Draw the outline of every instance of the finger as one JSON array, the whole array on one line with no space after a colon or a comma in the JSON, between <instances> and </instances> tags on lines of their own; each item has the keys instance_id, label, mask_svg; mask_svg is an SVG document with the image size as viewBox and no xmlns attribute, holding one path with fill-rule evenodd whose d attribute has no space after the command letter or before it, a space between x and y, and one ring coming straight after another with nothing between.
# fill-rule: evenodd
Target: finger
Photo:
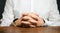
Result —
<instances>
[{"instance_id":1,"label":"finger","mask_svg":"<svg viewBox=\"0 0 60 33\"><path fill-rule=\"evenodd\" d=\"M36 26L37 25L37 21L32 18L28 16L23 17L23 20L22 21L29 21L31 24ZM26 23L27 22L25 22L25 23Z\"/></svg>"},{"instance_id":2,"label":"finger","mask_svg":"<svg viewBox=\"0 0 60 33\"><path fill-rule=\"evenodd\" d=\"M32 28L35 28L37 26L33 25L28 25Z\"/></svg>"},{"instance_id":3,"label":"finger","mask_svg":"<svg viewBox=\"0 0 60 33\"><path fill-rule=\"evenodd\" d=\"M30 25L31 23L27 21L22 21L21 24Z\"/></svg>"},{"instance_id":4,"label":"finger","mask_svg":"<svg viewBox=\"0 0 60 33\"><path fill-rule=\"evenodd\" d=\"M32 25L37 25L37 21L31 18L28 20Z\"/></svg>"},{"instance_id":5,"label":"finger","mask_svg":"<svg viewBox=\"0 0 60 33\"><path fill-rule=\"evenodd\" d=\"M23 13L22 15L23 17L28 15L27 11L26 13Z\"/></svg>"},{"instance_id":6,"label":"finger","mask_svg":"<svg viewBox=\"0 0 60 33\"><path fill-rule=\"evenodd\" d=\"M44 22L42 18L38 18L38 21L37 26L43 26L44 24Z\"/></svg>"},{"instance_id":7,"label":"finger","mask_svg":"<svg viewBox=\"0 0 60 33\"><path fill-rule=\"evenodd\" d=\"M28 21L32 23L32 24L36 24L38 22L32 18L28 16L26 16L22 18L24 22L25 21Z\"/></svg>"},{"instance_id":8,"label":"finger","mask_svg":"<svg viewBox=\"0 0 60 33\"><path fill-rule=\"evenodd\" d=\"M20 28L21 27L31 27L28 25L32 24L26 21L22 21Z\"/></svg>"},{"instance_id":9,"label":"finger","mask_svg":"<svg viewBox=\"0 0 60 33\"><path fill-rule=\"evenodd\" d=\"M22 17L23 22L24 21L28 21L31 17L27 16L23 16L25 17Z\"/></svg>"},{"instance_id":10,"label":"finger","mask_svg":"<svg viewBox=\"0 0 60 33\"><path fill-rule=\"evenodd\" d=\"M34 14L29 14L29 16L37 21L39 17Z\"/></svg>"}]
</instances>

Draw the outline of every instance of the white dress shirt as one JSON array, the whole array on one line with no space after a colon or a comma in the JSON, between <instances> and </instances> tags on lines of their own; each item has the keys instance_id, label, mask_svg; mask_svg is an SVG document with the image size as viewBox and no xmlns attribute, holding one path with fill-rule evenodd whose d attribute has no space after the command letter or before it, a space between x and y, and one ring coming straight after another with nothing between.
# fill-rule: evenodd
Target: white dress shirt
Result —
<instances>
[{"instance_id":1,"label":"white dress shirt","mask_svg":"<svg viewBox=\"0 0 60 33\"><path fill-rule=\"evenodd\" d=\"M22 13L27 12L34 12L38 14L39 16L45 20L45 24L43 25L54 26L60 26L59 11L58 13L58 10L56 0L7 0L6 2L5 9L3 15L1 26L10 26L10 25L13 21L15 18L20 18L22 14Z\"/></svg>"}]
</instances>

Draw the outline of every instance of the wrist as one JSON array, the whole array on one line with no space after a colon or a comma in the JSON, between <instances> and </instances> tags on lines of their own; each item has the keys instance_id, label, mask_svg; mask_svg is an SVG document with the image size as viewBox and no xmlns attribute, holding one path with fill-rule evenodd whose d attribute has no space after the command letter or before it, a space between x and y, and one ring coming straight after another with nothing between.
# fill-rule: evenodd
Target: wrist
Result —
<instances>
[{"instance_id":1,"label":"wrist","mask_svg":"<svg viewBox=\"0 0 60 33\"><path fill-rule=\"evenodd\" d=\"M14 19L12 24L10 25L13 26L17 26L18 18L17 18L15 19Z\"/></svg>"},{"instance_id":2,"label":"wrist","mask_svg":"<svg viewBox=\"0 0 60 33\"><path fill-rule=\"evenodd\" d=\"M43 19L44 24L45 22L45 20Z\"/></svg>"},{"instance_id":3,"label":"wrist","mask_svg":"<svg viewBox=\"0 0 60 33\"><path fill-rule=\"evenodd\" d=\"M14 22L18 20L19 19L17 18L12 21Z\"/></svg>"}]
</instances>

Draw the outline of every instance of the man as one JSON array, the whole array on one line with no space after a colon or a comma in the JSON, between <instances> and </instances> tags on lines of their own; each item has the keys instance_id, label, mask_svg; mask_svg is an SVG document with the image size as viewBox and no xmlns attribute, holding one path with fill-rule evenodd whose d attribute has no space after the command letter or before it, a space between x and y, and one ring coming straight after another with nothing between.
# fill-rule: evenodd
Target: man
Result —
<instances>
[{"instance_id":1,"label":"man","mask_svg":"<svg viewBox=\"0 0 60 33\"><path fill-rule=\"evenodd\" d=\"M5 7L5 10L3 14L3 18L2 21L1 26L10 26L12 24L14 26L28 27L33 27L44 26L48 25L49 26L60 26L60 22L58 21L60 21L59 16L59 12L58 12L56 0L7 0ZM14 18L15 19L18 18L16 21L15 20L13 24L13 22Z\"/></svg>"}]
</instances>

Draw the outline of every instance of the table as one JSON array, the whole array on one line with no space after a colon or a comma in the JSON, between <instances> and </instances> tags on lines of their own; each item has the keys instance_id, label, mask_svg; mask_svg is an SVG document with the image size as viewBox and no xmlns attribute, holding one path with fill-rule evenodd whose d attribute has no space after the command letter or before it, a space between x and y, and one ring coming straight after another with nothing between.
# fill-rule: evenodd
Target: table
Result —
<instances>
[{"instance_id":1,"label":"table","mask_svg":"<svg viewBox=\"0 0 60 33\"><path fill-rule=\"evenodd\" d=\"M53 27L52 26L48 27L43 27L31 28L24 28L16 27L10 26L12 27L0 27L0 33L60 33L60 27L57 26Z\"/></svg>"}]
</instances>

